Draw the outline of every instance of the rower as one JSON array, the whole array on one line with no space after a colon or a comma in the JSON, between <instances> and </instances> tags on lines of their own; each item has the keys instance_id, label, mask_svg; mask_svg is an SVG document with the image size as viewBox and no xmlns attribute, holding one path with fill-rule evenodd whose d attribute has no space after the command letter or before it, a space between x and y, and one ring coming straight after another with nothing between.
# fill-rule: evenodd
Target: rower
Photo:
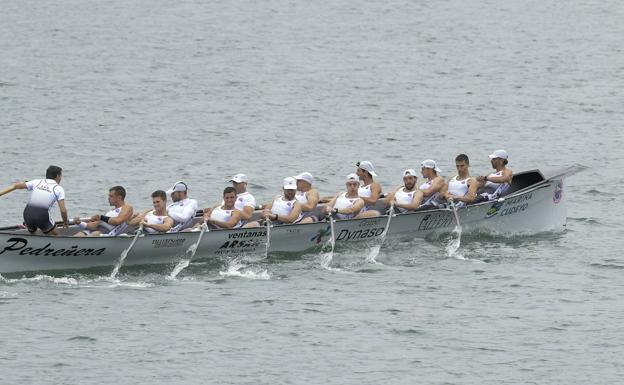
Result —
<instances>
[{"instance_id":1,"label":"rower","mask_svg":"<svg viewBox=\"0 0 624 385\"><path fill-rule=\"evenodd\" d=\"M292 177L288 177L283 180L283 195L275 197L273 201L263 206L262 216L265 220L269 220L276 224L294 224L299 223L303 216L301 209L301 205L295 196L297 189L296 180ZM261 225L258 221L249 223L249 227L257 227Z\"/></svg>"},{"instance_id":2,"label":"rower","mask_svg":"<svg viewBox=\"0 0 624 385\"><path fill-rule=\"evenodd\" d=\"M458 174L448 179L448 182L444 186L440 193L441 198L449 201L456 201L456 207L461 207L474 202L477 196L478 181L471 176L469 170L469 159L467 155L463 154L459 154L455 159L455 163Z\"/></svg>"},{"instance_id":3,"label":"rower","mask_svg":"<svg viewBox=\"0 0 624 385\"><path fill-rule=\"evenodd\" d=\"M317 188L312 188L312 184L314 180L313 176L307 171L295 176L297 188L296 194L296 198L301 205L303 216L300 224L317 222L318 219L314 212L319 201L319 194Z\"/></svg>"},{"instance_id":4,"label":"rower","mask_svg":"<svg viewBox=\"0 0 624 385\"><path fill-rule=\"evenodd\" d=\"M438 175L441 171L434 160L429 159L423 161L421 164L421 174L427 181L419 187L423 194L423 201L419 208L425 209L437 207L439 204L438 200L439 194L445 183L444 177Z\"/></svg>"},{"instance_id":5,"label":"rower","mask_svg":"<svg viewBox=\"0 0 624 385\"><path fill-rule=\"evenodd\" d=\"M384 199L387 205L393 205L398 212L403 213L414 211L419 207L423 199L423 192L416 187L417 177L417 172L413 169L406 169L403 173L403 185L392 192Z\"/></svg>"},{"instance_id":6,"label":"rower","mask_svg":"<svg viewBox=\"0 0 624 385\"><path fill-rule=\"evenodd\" d=\"M150 234L165 233L173 227L174 223L173 219L168 216L166 208L167 198L165 191L161 190L156 190L151 195L153 207L153 210L148 210L142 213L135 215L133 219L128 222L129 225L134 226L142 225L145 231Z\"/></svg>"},{"instance_id":7,"label":"rower","mask_svg":"<svg viewBox=\"0 0 624 385\"><path fill-rule=\"evenodd\" d=\"M122 186L114 186L109 189L108 196L108 203L115 208L102 215L96 214L87 221L82 221L77 217L74 218L74 223L80 227L81 231L73 235L78 237L91 236L89 237L103 236L110 237L117 236L124 233L128 227L128 222L131 218L133 213L133 207L125 203L126 191Z\"/></svg>"},{"instance_id":8,"label":"rower","mask_svg":"<svg viewBox=\"0 0 624 385\"><path fill-rule=\"evenodd\" d=\"M64 189L60 185L62 177L62 169L57 166L51 165L46 169L46 179L36 179L25 182L18 182L0 191L0 196L4 195L17 189L27 189L30 193L28 202L23 212L24 223L31 234L33 234L39 229L44 235L59 235L55 222L50 219L50 211L57 201L63 222L63 227L68 228L68 216L64 201L65 197Z\"/></svg>"},{"instance_id":9,"label":"rower","mask_svg":"<svg viewBox=\"0 0 624 385\"><path fill-rule=\"evenodd\" d=\"M241 211L236 209L235 205L237 201L237 195L234 187L228 186L223 191L223 203L215 206L209 209L204 210L204 219L206 223L214 228L221 229L227 229L238 228L243 225Z\"/></svg>"},{"instance_id":10,"label":"rower","mask_svg":"<svg viewBox=\"0 0 624 385\"><path fill-rule=\"evenodd\" d=\"M481 176L477 177L479 198L479 201L484 201L497 199L504 195L510 187L513 177L513 173L511 169L506 167L508 163L508 153L504 150L497 150L489 155L492 167L497 171L485 176Z\"/></svg>"},{"instance_id":11,"label":"rower","mask_svg":"<svg viewBox=\"0 0 624 385\"><path fill-rule=\"evenodd\" d=\"M168 206L167 209L168 216L174 220L174 225L168 232L178 232L184 229L191 227L198 208L198 202L194 199L188 198L188 186L183 181L177 181L166 193L171 196L173 203Z\"/></svg>"},{"instance_id":12,"label":"rower","mask_svg":"<svg viewBox=\"0 0 624 385\"><path fill-rule=\"evenodd\" d=\"M364 201L365 205L360 211L356 218L362 218L379 216L380 212L374 208L382 192L381 185L372 179L378 175L375 173L373 164L369 161L363 161L355 163L357 167L356 174L361 182L361 185L358 190L358 195Z\"/></svg>"},{"instance_id":13,"label":"rower","mask_svg":"<svg viewBox=\"0 0 624 385\"><path fill-rule=\"evenodd\" d=\"M248 177L244 174L240 173L235 175L228 181L232 182L232 186L236 191L237 196L236 197L235 208L241 212L241 219L244 224L251 220L256 204L256 199L251 193L247 191Z\"/></svg>"},{"instance_id":14,"label":"rower","mask_svg":"<svg viewBox=\"0 0 624 385\"><path fill-rule=\"evenodd\" d=\"M333 214L338 219L351 219L357 216L365 204L364 200L359 196L358 191L360 185L360 181L358 175L354 173L347 174L345 185L346 187L346 191L337 193L335 197L330 200L325 207L327 214Z\"/></svg>"}]
</instances>

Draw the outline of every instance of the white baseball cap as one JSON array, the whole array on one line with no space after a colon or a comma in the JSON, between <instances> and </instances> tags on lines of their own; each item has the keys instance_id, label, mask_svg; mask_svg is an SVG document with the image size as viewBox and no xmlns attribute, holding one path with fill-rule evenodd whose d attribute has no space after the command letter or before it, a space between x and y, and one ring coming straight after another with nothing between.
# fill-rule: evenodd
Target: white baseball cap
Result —
<instances>
[{"instance_id":1,"label":"white baseball cap","mask_svg":"<svg viewBox=\"0 0 624 385\"><path fill-rule=\"evenodd\" d=\"M403 174L403 176L410 176L419 177L414 169L406 169Z\"/></svg>"},{"instance_id":2,"label":"white baseball cap","mask_svg":"<svg viewBox=\"0 0 624 385\"><path fill-rule=\"evenodd\" d=\"M183 182L182 181L178 181L168 190L166 191L167 195L171 195L174 192L186 192L188 189L187 185Z\"/></svg>"},{"instance_id":3,"label":"white baseball cap","mask_svg":"<svg viewBox=\"0 0 624 385\"><path fill-rule=\"evenodd\" d=\"M440 170L437 166L437 163L433 160L429 159L422 161L421 166L423 168L428 168L432 169L437 172L441 172L441 168Z\"/></svg>"},{"instance_id":4,"label":"white baseball cap","mask_svg":"<svg viewBox=\"0 0 624 385\"><path fill-rule=\"evenodd\" d=\"M307 182L311 184L314 182L314 178L312 174L308 172L303 172L300 174L295 176L294 178L297 180L302 180Z\"/></svg>"},{"instance_id":5,"label":"white baseball cap","mask_svg":"<svg viewBox=\"0 0 624 385\"><path fill-rule=\"evenodd\" d=\"M369 161L361 161L357 163L356 164L357 167L366 171L373 176L377 176L377 174L375 173L373 164Z\"/></svg>"},{"instance_id":6,"label":"white baseball cap","mask_svg":"<svg viewBox=\"0 0 624 385\"><path fill-rule=\"evenodd\" d=\"M507 151L500 149L502 150L497 150L490 154L489 157L491 159L497 158L508 159L508 155Z\"/></svg>"},{"instance_id":7,"label":"white baseball cap","mask_svg":"<svg viewBox=\"0 0 624 385\"><path fill-rule=\"evenodd\" d=\"M240 173L235 175L230 179L229 178L228 182L243 183L247 183L248 181L248 177L244 174Z\"/></svg>"},{"instance_id":8,"label":"white baseball cap","mask_svg":"<svg viewBox=\"0 0 624 385\"><path fill-rule=\"evenodd\" d=\"M288 177L283 180L283 189L290 190L295 190L297 189L296 182L295 178L291 177Z\"/></svg>"},{"instance_id":9,"label":"white baseball cap","mask_svg":"<svg viewBox=\"0 0 624 385\"><path fill-rule=\"evenodd\" d=\"M346 182L350 182L354 181L360 183L358 175L354 173L351 173L346 176Z\"/></svg>"}]
</instances>

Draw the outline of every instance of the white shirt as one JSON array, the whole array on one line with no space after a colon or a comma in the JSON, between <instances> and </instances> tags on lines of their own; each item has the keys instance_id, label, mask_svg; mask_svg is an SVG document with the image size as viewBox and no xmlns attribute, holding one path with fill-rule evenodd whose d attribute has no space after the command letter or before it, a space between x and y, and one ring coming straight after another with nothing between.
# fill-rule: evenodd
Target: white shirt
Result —
<instances>
[{"instance_id":1,"label":"white shirt","mask_svg":"<svg viewBox=\"0 0 624 385\"><path fill-rule=\"evenodd\" d=\"M156 225L160 225L164 224L164 221L167 216L159 216L155 214L155 210L151 211L145 215L145 221L149 224ZM155 234L160 232L150 227L145 227L145 231L151 234Z\"/></svg>"},{"instance_id":2,"label":"white shirt","mask_svg":"<svg viewBox=\"0 0 624 385\"><path fill-rule=\"evenodd\" d=\"M254 196L250 193L246 191L237 195L237 198L235 204L235 208L239 210L239 211L243 211L244 207L249 206L255 209L256 203ZM224 202L222 202L223 206Z\"/></svg>"},{"instance_id":3,"label":"white shirt","mask_svg":"<svg viewBox=\"0 0 624 385\"><path fill-rule=\"evenodd\" d=\"M28 205L41 208L51 209L58 200L64 200L65 196L64 189L52 179L37 179L26 182L26 187L30 194L28 202Z\"/></svg>"},{"instance_id":4,"label":"white shirt","mask_svg":"<svg viewBox=\"0 0 624 385\"><path fill-rule=\"evenodd\" d=\"M186 199L175 202L169 205L167 209L168 216L172 218L175 222L175 226L169 232L175 232L190 227L198 209L198 202L193 199L186 198Z\"/></svg>"}]
</instances>

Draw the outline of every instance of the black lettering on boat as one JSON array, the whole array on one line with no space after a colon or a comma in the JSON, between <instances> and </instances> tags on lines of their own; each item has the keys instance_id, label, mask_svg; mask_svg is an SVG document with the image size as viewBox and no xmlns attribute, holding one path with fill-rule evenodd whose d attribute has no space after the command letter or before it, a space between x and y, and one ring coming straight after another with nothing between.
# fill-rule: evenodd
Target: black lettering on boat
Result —
<instances>
[{"instance_id":1,"label":"black lettering on boat","mask_svg":"<svg viewBox=\"0 0 624 385\"><path fill-rule=\"evenodd\" d=\"M418 230L430 230L447 227L451 225L453 220L452 214L448 213L434 213L432 214L428 214L424 216L419 225Z\"/></svg>"},{"instance_id":2,"label":"black lettering on boat","mask_svg":"<svg viewBox=\"0 0 624 385\"><path fill-rule=\"evenodd\" d=\"M7 240L7 246L0 251L0 254L9 251L19 252L20 255L53 256L79 256L83 255L87 256L92 255L102 255L106 250L106 248L96 249L79 249L77 245L70 246L69 250L64 248L58 249L51 248L51 243L48 243L40 248L27 247L28 241L23 238L11 238Z\"/></svg>"},{"instance_id":3,"label":"black lettering on boat","mask_svg":"<svg viewBox=\"0 0 624 385\"><path fill-rule=\"evenodd\" d=\"M152 245L156 248L166 248L179 247L183 245L186 239L187 238L182 238L178 239L156 239L152 241Z\"/></svg>"},{"instance_id":4,"label":"black lettering on boat","mask_svg":"<svg viewBox=\"0 0 624 385\"><path fill-rule=\"evenodd\" d=\"M11 238L7 240L7 243L12 243L11 245L7 246L1 251L0 250L0 254L2 254L6 251L15 251L20 250L26 246L27 245L27 241L25 239L21 238Z\"/></svg>"}]
</instances>

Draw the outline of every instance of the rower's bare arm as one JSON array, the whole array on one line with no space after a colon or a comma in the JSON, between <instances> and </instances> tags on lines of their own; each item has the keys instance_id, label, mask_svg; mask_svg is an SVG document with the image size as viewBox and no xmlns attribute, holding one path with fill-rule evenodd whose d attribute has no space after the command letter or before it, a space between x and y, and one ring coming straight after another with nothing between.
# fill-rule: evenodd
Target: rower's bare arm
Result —
<instances>
[{"instance_id":1,"label":"rower's bare arm","mask_svg":"<svg viewBox=\"0 0 624 385\"><path fill-rule=\"evenodd\" d=\"M136 226L140 224L144 220L145 216L150 211L149 209L141 213L139 213L133 214L131 220L128 221L128 224L132 226Z\"/></svg>"},{"instance_id":2,"label":"rower's bare arm","mask_svg":"<svg viewBox=\"0 0 624 385\"><path fill-rule=\"evenodd\" d=\"M448 186L450 182L452 179L452 177L449 177L449 178L444 184L440 190L440 194L443 198L448 200L452 195L448 193Z\"/></svg>"},{"instance_id":3,"label":"rower's bare arm","mask_svg":"<svg viewBox=\"0 0 624 385\"><path fill-rule=\"evenodd\" d=\"M17 182L0 191L0 196L4 195L13 191L17 189L26 189L27 187L25 182Z\"/></svg>"},{"instance_id":4,"label":"rower's bare arm","mask_svg":"<svg viewBox=\"0 0 624 385\"><path fill-rule=\"evenodd\" d=\"M461 197L457 197L456 200L462 201L466 203L470 203L474 202L477 196L477 190L479 186L478 181L474 178L470 178L468 181L469 188L467 193L465 196Z\"/></svg>"},{"instance_id":5,"label":"rower's bare arm","mask_svg":"<svg viewBox=\"0 0 624 385\"><path fill-rule=\"evenodd\" d=\"M233 228L241 219L241 212L238 210L232 210L231 215L229 221L227 221L211 220L211 222L218 226L222 228Z\"/></svg>"},{"instance_id":6,"label":"rower's bare arm","mask_svg":"<svg viewBox=\"0 0 624 385\"><path fill-rule=\"evenodd\" d=\"M173 227L174 223L173 219L169 217L165 217L163 220L163 224L147 224L146 222L142 222L144 227L149 227L155 230L160 233L164 233L168 231Z\"/></svg>"},{"instance_id":7,"label":"rower's bare arm","mask_svg":"<svg viewBox=\"0 0 624 385\"><path fill-rule=\"evenodd\" d=\"M360 198L355 202L351 208L349 208L341 210L342 213L347 214L352 214L357 215L365 205L364 199Z\"/></svg>"},{"instance_id":8,"label":"rower's bare arm","mask_svg":"<svg viewBox=\"0 0 624 385\"><path fill-rule=\"evenodd\" d=\"M326 212L329 213L331 212L336 202L338 197L339 197L340 193L337 193L334 197L328 200L325 207Z\"/></svg>"},{"instance_id":9,"label":"rower's bare arm","mask_svg":"<svg viewBox=\"0 0 624 385\"><path fill-rule=\"evenodd\" d=\"M241 212L241 218L243 221L247 221L251 219L255 208L251 206L244 206L242 211Z\"/></svg>"},{"instance_id":10,"label":"rower's bare arm","mask_svg":"<svg viewBox=\"0 0 624 385\"><path fill-rule=\"evenodd\" d=\"M113 226L116 226L120 224L125 223L132 217L133 211L133 207L129 205L124 205L121 210L118 216L117 217L109 218L108 222L107 223Z\"/></svg>"},{"instance_id":11,"label":"rower's bare arm","mask_svg":"<svg viewBox=\"0 0 624 385\"><path fill-rule=\"evenodd\" d=\"M391 192L384 198L383 197L383 201L386 206L390 206L391 204L396 206L395 198L396 192L402 187L398 187Z\"/></svg>"},{"instance_id":12,"label":"rower's bare arm","mask_svg":"<svg viewBox=\"0 0 624 385\"><path fill-rule=\"evenodd\" d=\"M422 200L423 195L422 191L418 190L413 194L412 200L409 204L405 204L397 205L400 207L409 210L415 210L421 205L423 198Z\"/></svg>"},{"instance_id":13,"label":"rower's bare arm","mask_svg":"<svg viewBox=\"0 0 624 385\"><path fill-rule=\"evenodd\" d=\"M307 192L307 197L308 201L305 205L301 205L302 211L307 212L311 211L315 209L319 201L319 195L317 190L315 189L311 189L311 190Z\"/></svg>"},{"instance_id":14,"label":"rower's bare arm","mask_svg":"<svg viewBox=\"0 0 624 385\"><path fill-rule=\"evenodd\" d=\"M489 181L495 183L507 183L511 184L513 174L511 169L507 168L503 171L503 175L499 176L487 176L487 181Z\"/></svg>"},{"instance_id":15,"label":"rower's bare arm","mask_svg":"<svg viewBox=\"0 0 624 385\"><path fill-rule=\"evenodd\" d=\"M67 228L69 226L68 219L68 215L64 200L64 199L58 201L59 208L61 215L63 223L63 227Z\"/></svg>"},{"instance_id":16,"label":"rower's bare arm","mask_svg":"<svg viewBox=\"0 0 624 385\"><path fill-rule=\"evenodd\" d=\"M423 190L422 190L425 197L428 197L440 191L445 183L444 178L440 177L433 179L432 185L427 189Z\"/></svg>"}]
</instances>

